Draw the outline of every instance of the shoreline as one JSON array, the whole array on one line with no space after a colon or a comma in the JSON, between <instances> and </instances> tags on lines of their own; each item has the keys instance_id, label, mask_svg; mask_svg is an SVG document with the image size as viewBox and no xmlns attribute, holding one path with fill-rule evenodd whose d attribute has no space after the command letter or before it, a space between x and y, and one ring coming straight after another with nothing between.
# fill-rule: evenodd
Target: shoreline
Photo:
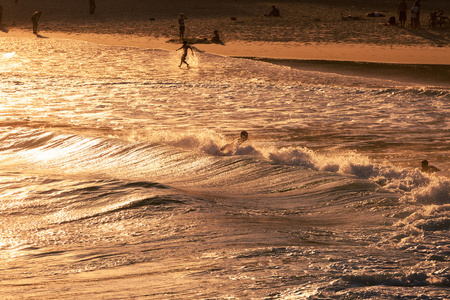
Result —
<instances>
[{"instance_id":1,"label":"shoreline","mask_svg":"<svg viewBox=\"0 0 450 300\"><path fill-rule=\"evenodd\" d=\"M371 62L339 61L315 60L282 59L264 58L250 58L246 57L246 59L261 61L305 71L314 71L337 74L347 76L356 76L360 77L384 80L389 80L401 83L420 85L441 89L450 89L450 65L406 64L398 64Z\"/></svg>"},{"instance_id":2,"label":"shoreline","mask_svg":"<svg viewBox=\"0 0 450 300\"><path fill-rule=\"evenodd\" d=\"M201 50L210 53L233 57L312 61L353 62L418 65L450 65L450 47L416 46L402 46L398 45L386 46L363 44L334 43L308 44L289 42L259 42L231 41L224 45L196 43L195 46ZM72 34L55 31L42 31L39 36L45 38L79 40L102 45L133 47L151 49L176 50L180 44L170 42L165 38L146 37L134 35L79 33ZM30 32L19 29L11 29L6 32L0 30L0 38L38 38Z\"/></svg>"}]
</instances>

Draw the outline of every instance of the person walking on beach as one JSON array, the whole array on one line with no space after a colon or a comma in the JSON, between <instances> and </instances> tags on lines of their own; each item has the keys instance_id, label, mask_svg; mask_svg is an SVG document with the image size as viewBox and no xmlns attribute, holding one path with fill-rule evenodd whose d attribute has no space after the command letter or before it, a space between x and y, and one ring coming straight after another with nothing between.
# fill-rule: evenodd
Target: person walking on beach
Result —
<instances>
[{"instance_id":1,"label":"person walking on beach","mask_svg":"<svg viewBox=\"0 0 450 300\"><path fill-rule=\"evenodd\" d=\"M95 14L96 4L95 5L95 0L89 0L90 12L91 16L93 14Z\"/></svg>"},{"instance_id":2,"label":"person walking on beach","mask_svg":"<svg viewBox=\"0 0 450 300\"><path fill-rule=\"evenodd\" d=\"M33 34L37 34L38 22L42 14L42 12L41 11L37 11L32 15L31 19L33 24Z\"/></svg>"},{"instance_id":3,"label":"person walking on beach","mask_svg":"<svg viewBox=\"0 0 450 300\"><path fill-rule=\"evenodd\" d=\"M190 49L192 53L193 56L194 54L192 47L188 45L187 41L183 41L183 45L178 49L176 51L183 49L183 53L181 59L181 61L179 67L181 67L184 62L186 64L188 69L189 69L189 65L186 60L188 52L188 49Z\"/></svg>"},{"instance_id":4,"label":"person walking on beach","mask_svg":"<svg viewBox=\"0 0 450 300\"><path fill-rule=\"evenodd\" d=\"M402 0L399 5L398 7L398 11L400 24L401 27L404 27L407 19L407 5L405 1L406 0Z\"/></svg>"},{"instance_id":5,"label":"person walking on beach","mask_svg":"<svg viewBox=\"0 0 450 300\"><path fill-rule=\"evenodd\" d=\"M179 27L179 32L180 40L182 40L184 39L185 27L185 19L187 19L183 13L180 13L180 15L178 19Z\"/></svg>"}]
</instances>

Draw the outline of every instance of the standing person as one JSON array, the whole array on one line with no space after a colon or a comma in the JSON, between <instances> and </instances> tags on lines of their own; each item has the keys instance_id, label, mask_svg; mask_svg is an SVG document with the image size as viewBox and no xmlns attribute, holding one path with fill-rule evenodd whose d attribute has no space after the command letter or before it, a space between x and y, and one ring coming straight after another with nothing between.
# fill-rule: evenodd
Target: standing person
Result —
<instances>
[{"instance_id":1,"label":"standing person","mask_svg":"<svg viewBox=\"0 0 450 300\"><path fill-rule=\"evenodd\" d=\"M416 28L418 27L418 23L417 18L418 18L419 6L418 8L417 3L416 1L410 11L411 26L412 28Z\"/></svg>"},{"instance_id":2,"label":"standing person","mask_svg":"<svg viewBox=\"0 0 450 300\"><path fill-rule=\"evenodd\" d=\"M91 16L93 14L95 14L96 4L95 5L95 0L89 0L90 12Z\"/></svg>"},{"instance_id":3,"label":"standing person","mask_svg":"<svg viewBox=\"0 0 450 300\"><path fill-rule=\"evenodd\" d=\"M416 0L415 4L417 5L418 9L417 13L416 22L417 27L421 28L420 27L420 13L421 7L420 0Z\"/></svg>"},{"instance_id":4,"label":"standing person","mask_svg":"<svg viewBox=\"0 0 450 300\"><path fill-rule=\"evenodd\" d=\"M181 61L179 67L181 67L183 63L185 63L189 70L189 65L186 60L187 54L188 54L188 50L189 48L194 56L194 53L192 47L187 44L187 41L183 41L183 45L178 49L176 51L183 49L183 53L181 59Z\"/></svg>"},{"instance_id":5,"label":"standing person","mask_svg":"<svg viewBox=\"0 0 450 300\"><path fill-rule=\"evenodd\" d=\"M33 24L33 33L36 34L37 34L38 22L42 14L42 12L41 11L37 11L32 15L31 19Z\"/></svg>"},{"instance_id":6,"label":"standing person","mask_svg":"<svg viewBox=\"0 0 450 300\"><path fill-rule=\"evenodd\" d=\"M399 5L398 8L399 19L401 27L404 27L407 19L407 5L405 1L406 0L402 0Z\"/></svg>"},{"instance_id":7,"label":"standing person","mask_svg":"<svg viewBox=\"0 0 450 300\"><path fill-rule=\"evenodd\" d=\"M182 40L184 39L185 27L185 19L187 19L187 17L185 17L183 13L180 13L180 15L178 19L180 35L180 40Z\"/></svg>"}]
</instances>

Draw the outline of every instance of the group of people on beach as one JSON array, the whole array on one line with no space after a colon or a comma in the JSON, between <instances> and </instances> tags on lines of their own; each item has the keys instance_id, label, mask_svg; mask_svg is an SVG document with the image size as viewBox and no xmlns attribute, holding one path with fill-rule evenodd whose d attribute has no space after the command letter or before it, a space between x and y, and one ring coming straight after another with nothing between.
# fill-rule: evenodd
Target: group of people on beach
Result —
<instances>
[{"instance_id":1,"label":"group of people on beach","mask_svg":"<svg viewBox=\"0 0 450 300\"><path fill-rule=\"evenodd\" d=\"M179 35L180 41L183 41L183 45L175 51L182 50L183 50L179 67L180 67L184 64L187 64L186 65L189 70L189 64L186 59L188 54L188 50L190 49L193 56L194 54L193 49L184 38L185 38L185 29L186 31L185 20L188 18L182 13L181 12L178 19L179 27ZM214 30L213 35L211 42L219 44L223 44L220 38L218 30Z\"/></svg>"},{"instance_id":2,"label":"group of people on beach","mask_svg":"<svg viewBox=\"0 0 450 300\"><path fill-rule=\"evenodd\" d=\"M182 42L185 36L186 27L185 24L185 20L188 18L181 12L178 19L179 27L179 37ZM33 26L33 33L37 35L38 22L42 14L42 11L37 11L32 15L31 19ZM277 9L274 4L271 11L264 16L275 17L281 17L280 12L278 8ZM89 8L90 14L95 14L96 4L95 0L89 0ZM214 43L223 43L220 39L218 31L214 29L214 37L210 40ZM1 25L2 13L3 9L0 4L0 27Z\"/></svg>"},{"instance_id":3,"label":"group of people on beach","mask_svg":"<svg viewBox=\"0 0 450 300\"><path fill-rule=\"evenodd\" d=\"M421 5L420 0L416 0L410 10L411 27L414 28L419 28L420 26L420 13ZM408 4L407 6L406 0L402 0L399 4L398 9L399 18L400 26L403 27L405 26L407 20L407 16Z\"/></svg>"},{"instance_id":4,"label":"group of people on beach","mask_svg":"<svg viewBox=\"0 0 450 300\"><path fill-rule=\"evenodd\" d=\"M181 12L178 19L179 27L179 37L180 41L183 41L185 36L186 27L185 24L185 20L188 18L182 13ZM212 40L211 38L211 42L216 43L223 43L221 42L219 34L217 30L214 30Z\"/></svg>"},{"instance_id":5,"label":"group of people on beach","mask_svg":"<svg viewBox=\"0 0 450 300\"><path fill-rule=\"evenodd\" d=\"M194 56L193 47L189 46L187 41L185 39L184 41L186 28L185 21L188 18L182 13L181 12L178 19L179 29L179 37L180 41L183 41L183 45L175 51L182 50L183 50L183 55L182 53L181 61L179 67L181 67L184 63L189 69L189 65L186 60L188 53L189 48ZM269 13L264 15L264 16L273 17L280 17L281 15L279 9L274 5L272 5L272 9ZM220 38L218 30L214 30L213 35L211 42L218 44L223 44Z\"/></svg>"}]
</instances>

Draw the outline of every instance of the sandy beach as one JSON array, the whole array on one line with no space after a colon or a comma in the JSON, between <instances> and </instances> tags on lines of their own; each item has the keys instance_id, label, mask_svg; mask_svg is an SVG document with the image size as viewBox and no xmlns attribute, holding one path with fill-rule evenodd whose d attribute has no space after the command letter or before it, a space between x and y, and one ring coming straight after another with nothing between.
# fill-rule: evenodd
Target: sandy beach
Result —
<instances>
[{"instance_id":1,"label":"sandy beach","mask_svg":"<svg viewBox=\"0 0 450 300\"><path fill-rule=\"evenodd\" d=\"M228 56L310 60L352 61L405 64L431 64L446 65L450 64L450 29L431 30L426 26L429 11L435 9L427 4L422 7L422 29L385 25L389 16L396 16L397 3L390 1L379 1L376 6L359 1L342 1L338 3L322 0L310 4L293 1L285 1L278 5L282 14L282 18L269 18L262 15L270 9L271 3L264 1L227 1L215 4L204 1L194 1L188 5L180 1L171 1L167 4L141 3L137 1L111 1L107 4L97 0L97 9L94 15L89 15L88 4L84 5L67 1L55 4L50 1L38 1L25 2L19 0L17 4L4 2L3 23L0 37L29 38L37 38L32 34L30 16L36 9L44 12L39 24L39 37L46 38L82 40L101 44L173 50L179 46L177 15L181 10L188 16L186 38L202 51ZM213 44L209 42L213 31L218 29L224 44ZM444 10L450 11L450 5L444 1L439 1L435 5ZM366 17L372 10L382 13L385 17Z\"/></svg>"}]
</instances>

